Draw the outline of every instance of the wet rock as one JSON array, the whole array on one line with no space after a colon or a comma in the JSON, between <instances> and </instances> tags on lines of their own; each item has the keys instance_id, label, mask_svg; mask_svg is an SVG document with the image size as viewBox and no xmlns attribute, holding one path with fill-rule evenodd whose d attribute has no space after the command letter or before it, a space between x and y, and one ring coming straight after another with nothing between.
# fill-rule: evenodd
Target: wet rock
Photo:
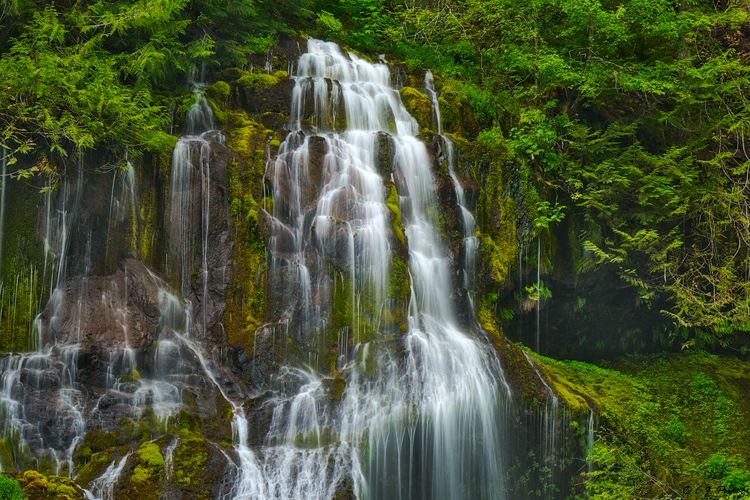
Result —
<instances>
[{"instance_id":1,"label":"wet rock","mask_svg":"<svg viewBox=\"0 0 750 500\"><path fill-rule=\"evenodd\" d=\"M262 446L270 429L273 417L274 404L266 404L271 400L273 395L269 390L243 403L243 408L248 419L248 442L249 446Z\"/></svg>"},{"instance_id":2,"label":"wet rock","mask_svg":"<svg viewBox=\"0 0 750 500\"><path fill-rule=\"evenodd\" d=\"M476 327L476 320L474 314L474 307L468 291L463 288L455 288L450 298L454 305L454 309L460 326L468 330Z\"/></svg>"},{"instance_id":3,"label":"wet rock","mask_svg":"<svg viewBox=\"0 0 750 500\"><path fill-rule=\"evenodd\" d=\"M155 339L160 316L159 292L165 285L148 271L141 261L129 259L124 261L120 270L112 276L87 278L81 277L68 280L57 289L41 316L41 337L43 346L76 344L84 346L96 343L114 347L129 345L135 348L150 345Z\"/></svg>"},{"instance_id":4,"label":"wet rock","mask_svg":"<svg viewBox=\"0 0 750 500\"><path fill-rule=\"evenodd\" d=\"M274 113L283 114L288 113L291 106L292 91L295 83L293 79L289 78L282 78L277 80L276 85L268 86L261 84L252 84L240 89L239 92L241 105L250 115L255 116L262 117L264 113Z\"/></svg>"},{"instance_id":5,"label":"wet rock","mask_svg":"<svg viewBox=\"0 0 750 500\"><path fill-rule=\"evenodd\" d=\"M377 154L376 165L380 175L387 179L390 177L393 172L393 159L396 151L394 142L392 136L384 132L378 132L376 136L377 144Z\"/></svg>"},{"instance_id":6,"label":"wet rock","mask_svg":"<svg viewBox=\"0 0 750 500\"><path fill-rule=\"evenodd\" d=\"M436 191L438 202L442 208L441 212L444 218L445 224L445 235L454 240L461 238L463 234L463 227L462 218L460 212L461 208L458 204L456 194L455 186L452 180L449 176L436 172L435 177Z\"/></svg>"},{"instance_id":7,"label":"wet rock","mask_svg":"<svg viewBox=\"0 0 750 500\"><path fill-rule=\"evenodd\" d=\"M289 213L296 218L299 210L307 211L314 208L318 200L322 183L325 157L328 152L328 144L325 138L318 136L307 137L308 147L306 156L301 155L290 152L280 156L268 165L265 178L267 186L275 191L283 206L276 208L275 213Z\"/></svg>"}]
</instances>

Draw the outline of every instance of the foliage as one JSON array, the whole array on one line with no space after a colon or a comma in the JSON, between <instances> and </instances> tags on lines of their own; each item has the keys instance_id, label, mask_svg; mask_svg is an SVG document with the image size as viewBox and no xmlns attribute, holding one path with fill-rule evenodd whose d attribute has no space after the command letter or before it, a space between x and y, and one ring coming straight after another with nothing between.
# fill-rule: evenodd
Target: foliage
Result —
<instances>
[{"instance_id":1,"label":"foliage","mask_svg":"<svg viewBox=\"0 0 750 500\"><path fill-rule=\"evenodd\" d=\"M0 498L10 500L24 500L25 497L21 488L17 481L5 475L0 474Z\"/></svg>"},{"instance_id":2,"label":"foliage","mask_svg":"<svg viewBox=\"0 0 750 500\"><path fill-rule=\"evenodd\" d=\"M23 162L15 167L13 175L27 177L38 174L54 177L64 171L72 159L82 156L86 150L98 148L108 152L109 163L98 168L121 166L144 150L159 151L159 139L167 125L166 108L186 99L191 90L184 84L196 79L197 67L209 62L238 65L246 64L249 56L267 51L281 33L290 33L312 16L310 0L286 0L270 3L258 3L248 0L234 2L171 0L148 0L126 1L85 0L80 2L51 5L32 1L4 3L0 15L0 71L4 76L0 88L0 143L10 166L23 157Z\"/></svg>"},{"instance_id":3,"label":"foliage","mask_svg":"<svg viewBox=\"0 0 750 500\"><path fill-rule=\"evenodd\" d=\"M663 312L692 336L684 340L741 348L750 320L750 236L747 171L750 160L743 140L750 115L746 90L750 80L749 53L735 33L750 22L747 10L738 3L630 1L626 2L471 0L411 1L389 4L374 0L350 11L349 1L325 2L325 10L344 25L339 39L360 46L394 52L414 70L431 67L444 97L459 87L480 125L477 141L487 147L503 145L515 175L509 191L516 195L519 219L545 222L536 209L543 203L556 203L584 219L586 270L598 266L614 267L627 285L637 288L641 301L669 300L672 305ZM527 238L535 232L522 226L518 239Z\"/></svg>"},{"instance_id":4,"label":"foliage","mask_svg":"<svg viewBox=\"0 0 750 500\"><path fill-rule=\"evenodd\" d=\"M680 355L663 355L634 357L618 361L605 367L574 361L561 362L539 357L539 364L550 372L553 387L571 409L581 404L597 409L602 429L597 432L593 458L597 465L593 473L584 478L595 498L605 499L645 497L650 498L679 498L684 484L710 486L714 492L722 491L727 499L747 487L750 436L745 424L750 408L744 396L747 362L699 353L684 353Z\"/></svg>"}]
</instances>

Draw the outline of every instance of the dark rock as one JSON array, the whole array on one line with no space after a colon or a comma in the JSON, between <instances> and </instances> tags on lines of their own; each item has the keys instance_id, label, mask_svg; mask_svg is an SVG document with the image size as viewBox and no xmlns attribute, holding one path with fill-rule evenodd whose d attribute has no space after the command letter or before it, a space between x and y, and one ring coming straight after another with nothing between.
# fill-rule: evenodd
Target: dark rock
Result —
<instances>
[{"instance_id":1,"label":"dark rock","mask_svg":"<svg viewBox=\"0 0 750 500\"><path fill-rule=\"evenodd\" d=\"M288 113L291 107L292 91L295 84L294 80L290 78L282 78L277 85L269 87L262 85L252 85L240 90L240 101L244 109L252 116L262 117L264 113L271 113L284 114Z\"/></svg>"},{"instance_id":2,"label":"dark rock","mask_svg":"<svg viewBox=\"0 0 750 500\"><path fill-rule=\"evenodd\" d=\"M155 339L160 316L159 293L165 285L149 272L141 262L131 259L123 261L123 267L114 276L70 279L59 287L41 315L41 335L43 345L87 344L96 343L115 347L129 345L135 348L150 345Z\"/></svg>"}]
</instances>

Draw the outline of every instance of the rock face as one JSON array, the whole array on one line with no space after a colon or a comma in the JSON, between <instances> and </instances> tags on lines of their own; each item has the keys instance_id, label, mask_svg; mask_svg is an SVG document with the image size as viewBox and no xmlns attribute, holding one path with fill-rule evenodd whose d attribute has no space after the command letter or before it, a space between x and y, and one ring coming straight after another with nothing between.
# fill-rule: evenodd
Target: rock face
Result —
<instances>
[{"instance_id":1,"label":"rock face","mask_svg":"<svg viewBox=\"0 0 750 500\"><path fill-rule=\"evenodd\" d=\"M48 348L55 345L92 345L96 343L101 345L122 346L128 345L136 349L150 346L158 335L158 328L163 310L159 300L160 287L164 286L141 262L134 259L127 259L122 264L122 269L113 275L70 279L61 284L55 291L46 308L39 317L41 332L42 346Z\"/></svg>"},{"instance_id":2,"label":"rock face","mask_svg":"<svg viewBox=\"0 0 750 500\"><path fill-rule=\"evenodd\" d=\"M534 429L559 417L536 412L550 397L543 378L519 348L480 328L476 312L491 286L473 281L477 269L499 268L479 259L474 218L483 190L464 161L449 165L446 137L433 135L431 102L419 89L405 86L405 69L395 73L401 92L379 93L378 99L403 98L416 123L398 105L369 114L380 120L365 133L351 124L362 117L348 112L341 97L345 84L330 78L290 78L307 41L285 40L255 65L267 67L264 74L233 69L220 72L221 84L206 92L212 103L199 100L200 128L186 120L191 134L178 139L171 153L155 153L125 172L94 173L99 157L82 158L80 170L62 180L58 191L40 199L33 229L45 252L35 257L43 285L37 287L38 316L23 319L33 326L36 354L0 357L4 383L0 399L8 410L0 413L0 460L3 468L38 468L46 473L69 473L96 498L170 499L229 498L256 485L253 468L286 471L301 481L317 463L331 482L327 497L354 498L359 479L350 465L360 443L341 443L336 428L353 415L386 418L348 405L346 388L360 388L375 398L393 399L398 410L413 407L414 429L433 432L419 406L435 402L410 386L421 384L445 397L446 387L433 379L487 362L494 372L511 371L506 389L523 403L516 406L508 395L507 411L524 423L524 443L501 458L533 467L527 453L541 438ZM435 358L433 369L422 367L413 359L435 349L429 340L444 330L473 333L451 359ZM424 278L418 294L410 261L426 254L422 275L445 277L446 292L434 310L418 301L445 283ZM478 375L471 382L498 393L445 406L471 413L475 407L491 407L505 388ZM403 166L414 159L398 155L416 155L427 172L409 170ZM385 497L402 487L384 481L376 496ZM377 445L383 455L394 445L390 435ZM435 443L424 437L413 446L430 449ZM366 87L359 95L369 98L381 91ZM395 133L414 125L414 135ZM497 223L504 215L496 210L490 218ZM216 119L225 130L210 130ZM424 337L408 334L422 328Z\"/></svg>"}]
</instances>

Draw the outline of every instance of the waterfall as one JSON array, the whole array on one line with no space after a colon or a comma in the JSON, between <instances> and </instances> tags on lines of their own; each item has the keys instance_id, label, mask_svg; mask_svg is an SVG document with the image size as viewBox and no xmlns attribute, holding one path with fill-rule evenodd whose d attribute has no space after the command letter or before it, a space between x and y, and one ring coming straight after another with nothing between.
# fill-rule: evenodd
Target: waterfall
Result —
<instances>
[{"instance_id":1,"label":"waterfall","mask_svg":"<svg viewBox=\"0 0 750 500\"><path fill-rule=\"evenodd\" d=\"M390 84L390 74L385 64L372 64L352 54L344 55L337 45L309 39L308 52L300 57L292 100L290 134L266 169L266 181L274 187L272 235L268 242L271 264L270 279L293 281L282 307L298 342L312 347L335 319L330 314L349 318L338 339L350 348L347 356L340 345L335 377L326 377L311 367L300 368L292 358L275 379L272 423L261 447L249 448L242 419L236 419L235 445L240 453L241 468L238 484L231 496L235 500L265 497L326 499L345 492L360 498L502 499L506 497L503 445L510 391L498 360L481 331L461 331L451 301L451 262L436 230L438 207L426 145L415 137L419 129ZM412 292L403 333L397 341L381 333L387 322L383 314L394 302L386 285L394 265L385 195L391 182L396 186L398 207L408 246L408 273ZM351 311L329 311L322 300L335 286L349 287L347 298L333 301L348 306ZM392 152L387 173L380 168L378 145L385 136ZM323 374L332 367L318 362Z\"/></svg>"},{"instance_id":2,"label":"waterfall","mask_svg":"<svg viewBox=\"0 0 750 500\"><path fill-rule=\"evenodd\" d=\"M547 397L543 413L538 415L539 423L539 427L538 431L541 438L541 449L542 459L548 463L549 476L547 482L543 485L544 491L544 498L551 500L554 496L554 492L552 486L555 480L554 473L556 466L556 444L558 431L559 413L559 399L544 378L536 365L525 351L524 354L525 358L541 382L544 388Z\"/></svg>"},{"instance_id":3,"label":"waterfall","mask_svg":"<svg viewBox=\"0 0 750 500\"><path fill-rule=\"evenodd\" d=\"M466 199L464 189L456 172L457 163L454 144L450 137L442 132L441 115L437 92L435 88L433 73L428 69L425 75L425 90L431 101L438 135L441 139L445 161L450 176L453 183L461 217L463 236L462 241L463 267L461 271L463 275L462 285L468 291L473 293L476 255L479 241L476 235L477 225Z\"/></svg>"},{"instance_id":4,"label":"waterfall","mask_svg":"<svg viewBox=\"0 0 750 500\"><path fill-rule=\"evenodd\" d=\"M200 321L194 323L201 335L205 335L205 330L208 323L207 313L209 300L209 235L211 204L211 167L210 156L212 143L223 143L223 136L217 132L213 112L198 86L196 90L196 100L187 113L185 128L186 135L179 138L172 155L169 212L169 246L170 254L167 258L169 267L174 275L174 281L183 298L190 299L194 295L193 288L196 247L200 246L200 280L202 284L199 302ZM196 226L196 220L201 222Z\"/></svg>"},{"instance_id":5,"label":"waterfall","mask_svg":"<svg viewBox=\"0 0 750 500\"><path fill-rule=\"evenodd\" d=\"M84 493L86 500L114 500L114 488L122 472L131 453L128 453L117 462L113 461L101 476L93 481L91 485L91 490L85 489Z\"/></svg>"}]
</instances>

